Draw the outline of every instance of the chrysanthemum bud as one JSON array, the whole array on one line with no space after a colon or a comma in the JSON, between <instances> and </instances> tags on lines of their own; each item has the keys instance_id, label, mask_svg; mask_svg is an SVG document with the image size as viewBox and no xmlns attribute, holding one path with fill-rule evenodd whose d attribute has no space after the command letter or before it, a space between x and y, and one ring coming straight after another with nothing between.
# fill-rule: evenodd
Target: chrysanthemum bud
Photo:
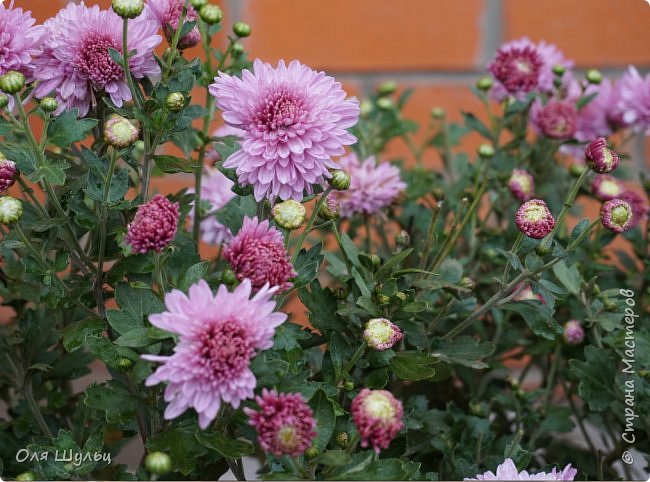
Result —
<instances>
[{"instance_id":1,"label":"chrysanthemum bud","mask_svg":"<svg viewBox=\"0 0 650 482\"><path fill-rule=\"evenodd\" d=\"M3 193L9 189L15 182L19 176L19 172L14 161L3 159L0 162L0 193Z\"/></svg>"},{"instance_id":2,"label":"chrysanthemum bud","mask_svg":"<svg viewBox=\"0 0 650 482\"><path fill-rule=\"evenodd\" d=\"M238 37L243 38L250 36L251 32L251 27L247 23L241 22L236 22L233 26L233 31Z\"/></svg>"},{"instance_id":3,"label":"chrysanthemum bud","mask_svg":"<svg viewBox=\"0 0 650 482\"><path fill-rule=\"evenodd\" d=\"M348 444L349 440L349 436L347 432L339 432L336 437L336 442L338 446L342 448L346 448Z\"/></svg>"},{"instance_id":4,"label":"chrysanthemum bud","mask_svg":"<svg viewBox=\"0 0 650 482\"><path fill-rule=\"evenodd\" d=\"M381 306L390 304L390 297L384 294L377 294L376 296L376 300L379 305Z\"/></svg>"},{"instance_id":5,"label":"chrysanthemum bud","mask_svg":"<svg viewBox=\"0 0 650 482\"><path fill-rule=\"evenodd\" d=\"M364 387L352 401L351 410L352 417L361 437L361 447L366 447L370 444L378 454L381 449L388 448L390 443L404 425L402 420L403 414L403 408L401 402L394 397L391 393L385 390L371 390Z\"/></svg>"},{"instance_id":6,"label":"chrysanthemum bud","mask_svg":"<svg viewBox=\"0 0 650 482\"><path fill-rule=\"evenodd\" d=\"M139 130L130 120L118 115L111 115L104 125L104 138L105 142L113 147L120 148L124 148L129 146L137 140L139 135Z\"/></svg>"},{"instance_id":7,"label":"chrysanthemum bud","mask_svg":"<svg viewBox=\"0 0 650 482\"><path fill-rule=\"evenodd\" d=\"M281 227L288 230L298 229L302 225L305 220L306 212L306 208L300 203L292 199L276 204L272 209L271 213L275 222Z\"/></svg>"},{"instance_id":8,"label":"chrysanthemum bud","mask_svg":"<svg viewBox=\"0 0 650 482\"><path fill-rule=\"evenodd\" d=\"M25 77L22 73L15 71L10 71L0 77L0 90L1 90L10 95L18 93L24 88L25 82Z\"/></svg>"},{"instance_id":9,"label":"chrysanthemum bud","mask_svg":"<svg viewBox=\"0 0 650 482\"><path fill-rule=\"evenodd\" d=\"M360 106L360 113L361 117L366 117L372 112L373 108L373 104L369 100L365 99L361 101Z\"/></svg>"},{"instance_id":10,"label":"chrysanthemum bud","mask_svg":"<svg viewBox=\"0 0 650 482\"><path fill-rule=\"evenodd\" d=\"M606 139L601 137L594 140L585 148L585 159L589 167L594 171L601 174L610 172L617 168L620 161L619 156L613 150L608 147Z\"/></svg>"},{"instance_id":11,"label":"chrysanthemum bud","mask_svg":"<svg viewBox=\"0 0 650 482\"><path fill-rule=\"evenodd\" d=\"M533 197L535 188L533 176L525 170L521 169L514 169L508 182L508 187L511 193L521 202L527 201Z\"/></svg>"},{"instance_id":12,"label":"chrysanthemum bud","mask_svg":"<svg viewBox=\"0 0 650 482\"><path fill-rule=\"evenodd\" d=\"M353 382L348 380L343 385L344 390L347 391L352 391L355 387L354 383Z\"/></svg>"},{"instance_id":13,"label":"chrysanthemum bud","mask_svg":"<svg viewBox=\"0 0 650 482\"><path fill-rule=\"evenodd\" d=\"M408 247L410 245L411 239L410 235L407 231L403 230L401 230L395 237L395 242L397 246L398 247L403 249Z\"/></svg>"},{"instance_id":14,"label":"chrysanthemum bud","mask_svg":"<svg viewBox=\"0 0 650 482\"><path fill-rule=\"evenodd\" d=\"M43 111L49 113L49 112L53 112L58 108L58 104L57 100L53 97L44 97L40 102L40 106Z\"/></svg>"},{"instance_id":15,"label":"chrysanthemum bud","mask_svg":"<svg viewBox=\"0 0 650 482\"><path fill-rule=\"evenodd\" d=\"M145 460L145 466L148 471L153 474L159 475L163 475L171 471L172 467L172 462L170 456L163 452L157 451L148 454Z\"/></svg>"},{"instance_id":16,"label":"chrysanthemum bud","mask_svg":"<svg viewBox=\"0 0 650 482\"><path fill-rule=\"evenodd\" d=\"M632 208L629 203L621 199L613 199L602 204L600 215L603 226L616 233L621 233L628 230L631 226L632 222L633 214Z\"/></svg>"},{"instance_id":17,"label":"chrysanthemum bud","mask_svg":"<svg viewBox=\"0 0 650 482\"><path fill-rule=\"evenodd\" d=\"M388 81L379 85L378 89L377 90L378 95L383 96L387 96L393 94L397 89L397 84L393 81Z\"/></svg>"},{"instance_id":18,"label":"chrysanthemum bud","mask_svg":"<svg viewBox=\"0 0 650 482\"><path fill-rule=\"evenodd\" d=\"M166 246L170 244L176 235L179 216L179 204L170 202L165 196L158 194L145 204L140 205L133 220L128 226L127 233L125 240L134 253L144 254L150 251L161 252Z\"/></svg>"},{"instance_id":19,"label":"chrysanthemum bud","mask_svg":"<svg viewBox=\"0 0 650 482\"><path fill-rule=\"evenodd\" d=\"M522 204L516 213L515 220L518 229L527 236L536 239L541 239L547 236L553 229L555 225L555 221L544 200L533 199Z\"/></svg>"},{"instance_id":20,"label":"chrysanthemum bud","mask_svg":"<svg viewBox=\"0 0 650 482\"><path fill-rule=\"evenodd\" d=\"M22 202L21 201L10 196L4 196L0 198L0 223L7 225L17 222L22 216L23 212Z\"/></svg>"},{"instance_id":21,"label":"chrysanthemum bud","mask_svg":"<svg viewBox=\"0 0 650 482\"><path fill-rule=\"evenodd\" d=\"M320 218L327 221L332 220L338 219L340 216L340 206L336 199L332 196L328 195L321 207L318 214Z\"/></svg>"},{"instance_id":22,"label":"chrysanthemum bud","mask_svg":"<svg viewBox=\"0 0 650 482\"><path fill-rule=\"evenodd\" d=\"M112 0L112 8L115 13L119 16L124 19L134 19L140 15L144 8L144 0Z\"/></svg>"},{"instance_id":23,"label":"chrysanthemum bud","mask_svg":"<svg viewBox=\"0 0 650 482\"><path fill-rule=\"evenodd\" d=\"M204 6L208 4L208 0L189 0L190 5L196 10L198 10Z\"/></svg>"},{"instance_id":24,"label":"chrysanthemum bud","mask_svg":"<svg viewBox=\"0 0 650 482\"><path fill-rule=\"evenodd\" d=\"M236 42L232 45L231 50L231 54L234 58L238 58L242 56L245 51L244 45L240 42Z\"/></svg>"},{"instance_id":25,"label":"chrysanthemum bud","mask_svg":"<svg viewBox=\"0 0 650 482\"><path fill-rule=\"evenodd\" d=\"M319 455L320 454L320 450L315 446L311 446L305 451L305 455L308 459L312 459Z\"/></svg>"},{"instance_id":26,"label":"chrysanthemum bud","mask_svg":"<svg viewBox=\"0 0 650 482\"><path fill-rule=\"evenodd\" d=\"M390 98L382 97L378 99L377 99L376 103L377 107L381 110L387 111L393 109L394 105L393 101Z\"/></svg>"},{"instance_id":27,"label":"chrysanthemum bud","mask_svg":"<svg viewBox=\"0 0 650 482\"><path fill-rule=\"evenodd\" d=\"M167 97L165 103L166 107L172 112L179 112L184 108L186 100L184 95L180 92L171 92Z\"/></svg>"},{"instance_id":28,"label":"chrysanthemum bud","mask_svg":"<svg viewBox=\"0 0 650 482\"><path fill-rule=\"evenodd\" d=\"M464 277L460 280L459 284L461 287L466 288L470 290L472 290L476 287L476 283L472 278L468 277Z\"/></svg>"},{"instance_id":29,"label":"chrysanthemum bud","mask_svg":"<svg viewBox=\"0 0 650 482\"><path fill-rule=\"evenodd\" d=\"M219 6L212 4L206 4L200 8L199 13L200 18L209 25L218 24L223 18L223 13Z\"/></svg>"},{"instance_id":30,"label":"chrysanthemum bud","mask_svg":"<svg viewBox=\"0 0 650 482\"><path fill-rule=\"evenodd\" d=\"M229 268L225 268L227 269L224 269L221 276L221 280L227 285L233 285L237 282L237 278L235 272Z\"/></svg>"},{"instance_id":31,"label":"chrysanthemum bud","mask_svg":"<svg viewBox=\"0 0 650 482\"><path fill-rule=\"evenodd\" d=\"M485 158L490 158L494 156L495 152L494 147L490 144L486 143L482 143L478 148L477 151L480 157Z\"/></svg>"},{"instance_id":32,"label":"chrysanthemum bud","mask_svg":"<svg viewBox=\"0 0 650 482\"><path fill-rule=\"evenodd\" d=\"M440 120L444 119L446 115L446 113L444 109L440 107L434 107L431 111L431 117L435 119Z\"/></svg>"},{"instance_id":33,"label":"chrysanthemum bud","mask_svg":"<svg viewBox=\"0 0 650 482\"><path fill-rule=\"evenodd\" d=\"M563 338L565 342L569 345L577 345L581 343L584 339L584 330L580 324L578 320L571 320L564 324L563 329Z\"/></svg>"},{"instance_id":34,"label":"chrysanthemum bud","mask_svg":"<svg viewBox=\"0 0 650 482\"><path fill-rule=\"evenodd\" d=\"M4 94L0 94L0 109L4 109L8 105L9 101L9 98Z\"/></svg>"},{"instance_id":35,"label":"chrysanthemum bud","mask_svg":"<svg viewBox=\"0 0 650 482\"><path fill-rule=\"evenodd\" d=\"M133 363L130 359L126 358L120 358L118 361L117 365L119 369L125 372L129 370L131 367Z\"/></svg>"},{"instance_id":36,"label":"chrysanthemum bud","mask_svg":"<svg viewBox=\"0 0 650 482\"><path fill-rule=\"evenodd\" d=\"M586 73L586 78L589 83L594 84L600 84L602 81L603 77L600 71L596 69L589 69Z\"/></svg>"},{"instance_id":37,"label":"chrysanthemum bud","mask_svg":"<svg viewBox=\"0 0 650 482\"><path fill-rule=\"evenodd\" d=\"M329 183L334 189L339 190L346 190L350 187L351 179L350 175L346 171L342 170L335 170L331 172L332 177L329 179Z\"/></svg>"},{"instance_id":38,"label":"chrysanthemum bud","mask_svg":"<svg viewBox=\"0 0 650 482\"><path fill-rule=\"evenodd\" d=\"M389 320L385 318L375 318L370 320L366 323L363 335L364 339L369 347L379 351L387 350L393 346L403 338L403 334L399 327L394 324Z\"/></svg>"},{"instance_id":39,"label":"chrysanthemum bud","mask_svg":"<svg viewBox=\"0 0 650 482\"><path fill-rule=\"evenodd\" d=\"M591 185L592 192L599 200L606 201L617 198L624 192L625 188L622 182L618 179L610 175L597 175Z\"/></svg>"},{"instance_id":40,"label":"chrysanthemum bud","mask_svg":"<svg viewBox=\"0 0 650 482\"><path fill-rule=\"evenodd\" d=\"M133 148L132 155L135 159L139 161L142 160L145 152L145 145L143 141L139 140L134 143Z\"/></svg>"},{"instance_id":41,"label":"chrysanthemum bud","mask_svg":"<svg viewBox=\"0 0 650 482\"><path fill-rule=\"evenodd\" d=\"M564 65L558 64L556 64L552 66L552 70L555 75L559 77L562 77L566 71L566 69Z\"/></svg>"},{"instance_id":42,"label":"chrysanthemum bud","mask_svg":"<svg viewBox=\"0 0 650 482\"><path fill-rule=\"evenodd\" d=\"M31 472L24 472L16 476L16 480L19 481L33 481L37 480L35 474Z\"/></svg>"},{"instance_id":43,"label":"chrysanthemum bud","mask_svg":"<svg viewBox=\"0 0 650 482\"><path fill-rule=\"evenodd\" d=\"M485 76L481 78L476 82L476 86L479 90L484 91L488 91L492 88L493 84L493 78L490 76Z\"/></svg>"},{"instance_id":44,"label":"chrysanthemum bud","mask_svg":"<svg viewBox=\"0 0 650 482\"><path fill-rule=\"evenodd\" d=\"M399 301L403 303L407 301L408 299L408 294L403 291L399 291L394 294L394 295Z\"/></svg>"}]
</instances>

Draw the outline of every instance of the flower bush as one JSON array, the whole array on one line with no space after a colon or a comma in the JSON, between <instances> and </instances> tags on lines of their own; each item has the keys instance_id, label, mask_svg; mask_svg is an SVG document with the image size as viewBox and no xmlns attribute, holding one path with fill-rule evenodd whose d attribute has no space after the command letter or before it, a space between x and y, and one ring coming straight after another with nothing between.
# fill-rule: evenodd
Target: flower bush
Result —
<instances>
[{"instance_id":1,"label":"flower bush","mask_svg":"<svg viewBox=\"0 0 650 482\"><path fill-rule=\"evenodd\" d=\"M336 79L294 60L273 65L247 57L244 39L254 33L246 23L223 26L220 8L203 0L114 0L111 10L71 3L40 27L24 10L0 4L3 50L0 59L0 297L13 314L0 325L1 393L0 473L4 479L216 480L229 470L238 478L338 480L562 480L631 477L630 460L650 455L650 262L648 220L648 178L638 179L624 151L633 133L648 133L650 80L632 67L619 79L605 79L595 70L583 77L554 45L522 39L501 46L473 91L486 109L454 123L437 107L426 127L403 117L410 93L388 82L362 102L349 97ZM168 195L154 192L151 179L177 173L193 175L193 184ZM401 137L411 149L405 159L388 160L386 145ZM139 463L124 464L132 442L144 451ZM427 152L438 152L443 168L433 169L422 161ZM243 473L245 457L260 459L260 473ZM476 154L466 151L465 135L483 137ZM201 58L187 58L185 49L199 44L205 50ZM205 91L206 105L192 103L195 90ZM413 135L421 126L425 132L422 144Z\"/></svg>"}]
</instances>

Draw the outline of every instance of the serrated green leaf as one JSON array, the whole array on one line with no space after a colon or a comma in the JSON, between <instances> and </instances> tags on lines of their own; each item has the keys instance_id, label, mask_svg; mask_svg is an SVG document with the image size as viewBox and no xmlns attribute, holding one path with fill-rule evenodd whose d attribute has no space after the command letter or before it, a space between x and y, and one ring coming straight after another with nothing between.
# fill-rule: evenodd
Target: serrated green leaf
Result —
<instances>
[{"instance_id":1,"label":"serrated green leaf","mask_svg":"<svg viewBox=\"0 0 650 482\"><path fill-rule=\"evenodd\" d=\"M58 116L49 124L47 132L48 142L62 148L68 148L72 143L84 140L92 129L98 122L96 119L78 119L78 109L74 109L65 111Z\"/></svg>"},{"instance_id":2,"label":"serrated green leaf","mask_svg":"<svg viewBox=\"0 0 650 482\"><path fill-rule=\"evenodd\" d=\"M215 450L223 456L229 458L237 458L253 454L254 448L250 442L245 440L230 438L219 432L212 432L208 433L204 432L196 432L195 436L199 443L210 449Z\"/></svg>"},{"instance_id":3,"label":"serrated green leaf","mask_svg":"<svg viewBox=\"0 0 650 482\"><path fill-rule=\"evenodd\" d=\"M68 352L72 352L82 347L87 337L91 335L99 336L105 328L105 323L98 319L86 319L68 325L63 329L62 336L62 342L64 347Z\"/></svg>"},{"instance_id":4,"label":"serrated green leaf","mask_svg":"<svg viewBox=\"0 0 650 482\"><path fill-rule=\"evenodd\" d=\"M451 364L457 364L477 369L486 368L489 366L481 359L488 357L494 352L495 348L494 344L490 342L481 342L469 336L463 336L452 339L439 339L435 341L431 350L431 354L441 360Z\"/></svg>"},{"instance_id":5,"label":"serrated green leaf","mask_svg":"<svg viewBox=\"0 0 650 482\"><path fill-rule=\"evenodd\" d=\"M314 416L317 421L317 435L314 440L313 445L323 450L328 444L333 433L336 419L334 403L328 398L326 393L322 390L318 390L309 402L314 412Z\"/></svg>"},{"instance_id":6,"label":"serrated green leaf","mask_svg":"<svg viewBox=\"0 0 650 482\"><path fill-rule=\"evenodd\" d=\"M413 351L404 351L397 353L390 361L389 366L391 371L398 377L404 380L415 381L427 379L434 376L436 372L435 366L437 359L424 353Z\"/></svg>"}]
</instances>

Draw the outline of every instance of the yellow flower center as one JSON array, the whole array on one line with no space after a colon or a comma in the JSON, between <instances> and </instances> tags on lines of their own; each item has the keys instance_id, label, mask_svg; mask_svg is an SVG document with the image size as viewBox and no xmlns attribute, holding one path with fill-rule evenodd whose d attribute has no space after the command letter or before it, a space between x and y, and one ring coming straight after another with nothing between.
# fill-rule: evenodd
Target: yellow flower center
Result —
<instances>
[{"instance_id":1,"label":"yellow flower center","mask_svg":"<svg viewBox=\"0 0 650 482\"><path fill-rule=\"evenodd\" d=\"M611 217L612 221L618 225L624 225L628 220L630 214L626 206L618 206L613 209L611 213Z\"/></svg>"},{"instance_id":2,"label":"yellow flower center","mask_svg":"<svg viewBox=\"0 0 650 482\"><path fill-rule=\"evenodd\" d=\"M367 396L364 402L364 406L365 410L371 417L386 420L394 418L395 414L395 410L389 399L381 393L372 393Z\"/></svg>"},{"instance_id":3,"label":"yellow flower center","mask_svg":"<svg viewBox=\"0 0 650 482\"><path fill-rule=\"evenodd\" d=\"M543 220L546 216L546 211L543 206L536 204L532 204L527 207L526 212L526 220L533 222L537 222Z\"/></svg>"},{"instance_id":4,"label":"yellow flower center","mask_svg":"<svg viewBox=\"0 0 650 482\"><path fill-rule=\"evenodd\" d=\"M621 193L620 185L616 182L611 180L605 180L601 182L600 188L601 192L609 196L615 197Z\"/></svg>"},{"instance_id":5,"label":"yellow flower center","mask_svg":"<svg viewBox=\"0 0 650 482\"><path fill-rule=\"evenodd\" d=\"M287 450L291 450L297 446L298 442L298 438L296 435L296 430L294 426L289 425L285 425L281 427L276 436L281 445Z\"/></svg>"}]
</instances>

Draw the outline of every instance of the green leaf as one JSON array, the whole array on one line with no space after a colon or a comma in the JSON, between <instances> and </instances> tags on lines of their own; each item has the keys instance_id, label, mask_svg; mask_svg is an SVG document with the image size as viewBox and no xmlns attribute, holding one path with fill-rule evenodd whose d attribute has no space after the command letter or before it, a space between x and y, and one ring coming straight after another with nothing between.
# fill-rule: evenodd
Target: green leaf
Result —
<instances>
[{"instance_id":1,"label":"green leaf","mask_svg":"<svg viewBox=\"0 0 650 482\"><path fill-rule=\"evenodd\" d=\"M247 216L251 218L255 216L257 211L257 204L252 196L235 196L222 208L215 215L218 221L231 230L232 234L238 232L242 226L244 217Z\"/></svg>"},{"instance_id":2,"label":"green leaf","mask_svg":"<svg viewBox=\"0 0 650 482\"><path fill-rule=\"evenodd\" d=\"M358 249L347 233L343 232L341 235L341 245L343 249L344 254L352 264L354 266L361 269L361 264L359 258L360 251Z\"/></svg>"},{"instance_id":3,"label":"green leaf","mask_svg":"<svg viewBox=\"0 0 650 482\"><path fill-rule=\"evenodd\" d=\"M157 168L166 173L193 173L196 167L191 160L168 155L157 155L152 157Z\"/></svg>"},{"instance_id":4,"label":"green leaf","mask_svg":"<svg viewBox=\"0 0 650 482\"><path fill-rule=\"evenodd\" d=\"M230 438L219 432L213 432L209 433L198 431L195 436L199 443L219 453L223 456L229 458L237 458L253 454L254 452L254 447L249 441Z\"/></svg>"},{"instance_id":5,"label":"green leaf","mask_svg":"<svg viewBox=\"0 0 650 482\"><path fill-rule=\"evenodd\" d=\"M322 241L313 246L307 251L302 249L299 254L294 265L294 269L298 273L293 283L296 289L308 285L317 277L319 268L323 260L322 249Z\"/></svg>"},{"instance_id":6,"label":"green leaf","mask_svg":"<svg viewBox=\"0 0 650 482\"><path fill-rule=\"evenodd\" d=\"M200 280L204 278L208 271L209 266L209 262L205 261L202 261L191 266L183 275L179 284L179 289L186 292L189 288L191 286L196 283Z\"/></svg>"},{"instance_id":7,"label":"green leaf","mask_svg":"<svg viewBox=\"0 0 650 482\"><path fill-rule=\"evenodd\" d=\"M177 471L186 476L197 469L196 459L208 453L208 449L196 439L194 428L181 427L167 429L157 434L148 440L147 447L148 451L161 451L167 453L170 457L172 461L172 470Z\"/></svg>"},{"instance_id":8,"label":"green leaf","mask_svg":"<svg viewBox=\"0 0 650 482\"><path fill-rule=\"evenodd\" d=\"M574 359L569 361L570 371L579 381L578 391L581 397L588 403L591 410L596 411L601 411L609 407L612 402L616 400L616 396L613 389L616 385L616 366L614 362L610 357L608 352L590 345L585 348L585 361L576 360Z\"/></svg>"},{"instance_id":9,"label":"green leaf","mask_svg":"<svg viewBox=\"0 0 650 482\"><path fill-rule=\"evenodd\" d=\"M84 403L88 407L104 412L107 423L125 423L133 419L136 415L138 402L130 392L112 380L106 384L102 385L98 385L94 384L86 389Z\"/></svg>"},{"instance_id":10,"label":"green leaf","mask_svg":"<svg viewBox=\"0 0 650 482\"><path fill-rule=\"evenodd\" d=\"M107 200L108 204L114 204L124 199L129 187L129 177L126 169L121 169L116 172L112 178ZM104 192L104 188L107 181L106 173L99 174L92 170L88 173L88 183L83 190L90 198L96 201L103 201ZM108 164L105 163L106 170L108 170Z\"/></svg>"},{"instance_id":11,"label":"green leaf","mask_svg":"<svg viewBox=\"0 0 650 482\"><path fill-rule=\"evenodd\" d=\"M314 412L314 416L317 421L317 435L314 440L313 445L321 449L326 448L333 433L336 419L334 403L329 399L324 391L319 389L310 400L310 405Z\"/></svg>"},{"instance_id":12,"label":"green leaf","mask_svg":"<svg viewBox=\"0 0 650 482\"><path fill-rule=\"evenodd\" d=\"M487 139L492 139L492 134L488 128L473 114L468 112L462 112L465 122L466 128L477 131L484 137Z\"/></svg>"},{"instance_id":13,"label":"green leaf","mask_svg":"<svg viewBox=\"0 0 650 482\"><path fill-rule=\"evenodd\" d=\"M404 380L415 381L427 379L433 377L436 371L434 366L438 360L422 352L412 351L397 352L391 360L389 364L391 371L398 377Z\"/></svg>"},{"instance_id":14,"label":"green leaf","mask_svg":"<svg viewBox=\"0 0 650 482\"><path fill-rule=\"evenodd\" d=\"M570 243L574 241L588 228L590 224L590 220L587 218L580 220L573 229L571 233L570 239Z\"/></svg>"},{"instance_id":15,"label":"green leaf","mask_svg":"<svg viewBox=\"0 0 650 482\"><path fill-rule=\"evenodd\" d=\"M54 185L61 185L65 184L66 176L65 172L70 166L66 161L62 160L53 161L51 160L47 160L45 165L40 166L28 177L34 182L38 182L43 179Z\"/></svg>"},{"instance_id":16,"label":"green leaf","mask_svg":"<svg viewBox=\"0 0 650 482\"><path fill-rule=\"evenodd\" d=\"M562 285L571 293L576 296L578 296L580 292L580 286L582 278L578 269L575 264L570 267L567 266L566 262L563 260L553 265L553 272Z\"/></svg>"},{"instance_id":17,"label":"green leaf","mask_svg":"<svg viewBox=\"0 0 650 482\"><path fill-rule=\"evenodd\" d=\"M374 461L360 470L348 470L336 475L332 480L411 480L415 478L419 472L420 462L403 461L399 459L391 458Z\"/></svg>"},{"instance_id":18,"label":"green leaf","mask_svg":"<svg viewBox=\"0 0 650 482\"><path fill-rule=\"evenodd\" d=\"M321 287L317 280L314 280L309 287L303 287L298 290L299 297L301 301L309 311L309 319L311 324L314 328L322 333L330 331L343 331L345 325L335 313L337 309L337 301L332 292Z\"/></svg>"},{"instance_id":19,"label":"green leaf","mask_svg":"<svg viewBox=\"0 0 650 482\"><path fill-rule=\"evenodd\" d=\"M147 346L156 342L156 341L149 338L149 328L135 328L125 333L114 341L115 344L121 346L133 348L138 347L142 347Z\"/></svg>"},{"instance_id":20,"label":"green leaf","mask_svg":"<svg viewBox=\"0 0 650 482\"><path fill-rule=\"evenodd\" d=\"M47 130L48 142L62 148L68 148L72 143L84 140L92 129L98 122L96 119L78 119L78 112L76 108L65 112L54 118Z\"/></svg>"},{"instance_id":21,"label":"green leaf","mask_svg":"<svg viewBox=\"0 0 650 482\"><path fill-rule=\"evenodd\" d=\"M395 268L411 254L414 248L409 248L405 250L398 253L385 262L377 272L375 278L380 280L390 275L392 270Z\"/></svg>"},{"instance_id":22,"label":"green leaf","mask_svg":"<svg viewBox=\"0 0 650 482\"><path fill-rule=\"evenodd\" d=\"M462 279L463 268L460 262L454 259L448 258L439 266L438 273L440 275L440 279L452 283L457 283Z\"/></svg>"},{"instance_id":23,"label":"green leaf","mask_svg":"<svg viewBox=\"0 0 650 482\"><path fill-rule=\"evenodd\" d=\"M477 369L488 368L487 364L480 360L489 356L494 352L495 348L494 344L490 342L481 342L469 336L464 336L452 339L438 339L434 344L431 354L443 361L452 364L457 364Z\"/></svg>"},{"instance_id":24,"label":"green leaf","mask_svg":"<svg viewBox=\"0 0 650 482\"><path fill-rule=\"evenodd\" d=\"M63 330L62 335L62 342L65 348L68 352L72 352L82 347L87 337L91 335L99 336L105 328L105 324L101 320L93 318L79 321L66 326Z\"/></svg>"},{"instance_id":25,"label":"green leaf","mask_svg":"<svg viewBox=\"0 0 650 482\"><path fill-rule=\"evenodd\" d=\"M128 348L115 345L108 339L103 336L89 336L85 339L89 349L92 354L111 368L119 368L122 359L126 358L132 361L137 361L139 358L137 354L132 350Z\"/></svg>"},{"instance_id":26,"label":"green leaf","mask_svg":"<svg viewBox=\"0 0 650 482\"><path fill-rule=\"evenodd\" d=\"M120 308L130 314L134 320L142 320L143 317L152 313L161 313L165 308L163 303L158 297L149 287L145 288L135 288L128 284L124 283L119 283L116 289L115 298Z\"/></svg>"},{"instance_id":27,"label":"green leaf","mask_svg":"<svg viewBox=\"0 0 650 482\"><path fill-rule=\"evenodd\" d=\"M509 303L503 306L504 309L514 311L520 314L534 333L539 336L552 340L563 333L562 328L553 317L553 310L547 305L537 302L522 301L518 302Z\"/></svg>"},{"instance_id":28,"label":"green leaf","mask_svg":"<svg viewBox=\"0 0 650 482\"><path fill-rule=\"evenodd\" d=\"M328 450L318 456L312 460L312 463L324 465L326 466L341 467L348 465L352 459L350 455L346 452L342 450Z\"/></svg>"}]
</instances>

